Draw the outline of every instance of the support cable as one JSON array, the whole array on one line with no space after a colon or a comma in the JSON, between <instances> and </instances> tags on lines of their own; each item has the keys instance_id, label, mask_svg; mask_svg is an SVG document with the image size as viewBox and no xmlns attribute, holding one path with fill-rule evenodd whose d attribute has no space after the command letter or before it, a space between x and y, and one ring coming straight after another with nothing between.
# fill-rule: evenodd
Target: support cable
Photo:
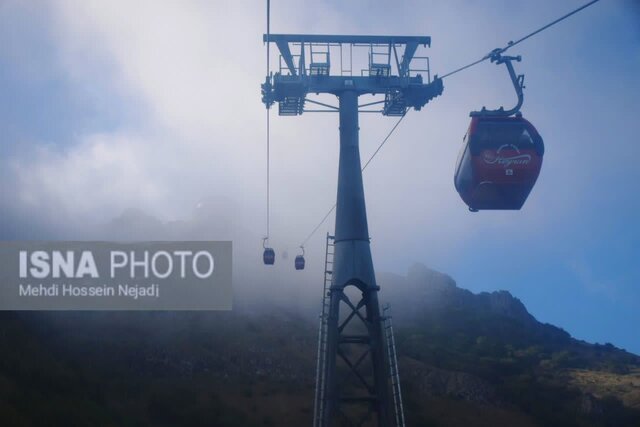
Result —
<instances>
[{"instance_id":1,"label":"support cable","mask_svg":"<svg viewBox=\"0 0 640 427\"><path fill-rule=\"evenodd\" d=\"M406 116L406 112L395 124L370 157L360 171L364 171L381 149L383 147ZM300 246L304 246L317 231L327 219L335 209L337 205L335 203L331 208L317 225L305 239Z\"/></svg>"},{"instance_id":2,"label":"support cable","mask_svg":"<svg viewBox=\"0 0 640 427\"><path fill-rule=\"evenodd\" d=\"M270 107L267 103L266 118L266 236L264 240L267 242L270 236ZM270 44L270 0L267 0L267 22L266 53L266 62L267 64L266 75L269 76L270 68L270 50L269 52Z\"/></svg>"},{"instance_id":3,"label":"support cable","mask_svg":"<svg viewBox=\"0 0 640 427\"><path fill-rule=\"evenodd\" d=\"M593 0L547 24L521 38L516 41L509 41L505 47L496 49L486 55L480 59L443 75L440 80L472 67L488 59L497 54L502 54L512 47L536 35L554 25L562 21L596 3L601 0ZM406 112L396 123L369 159L361 169L364 171L388 140L402 121L406 115ZM304 246L322 225L336 208L335 203L328 212L305 239L301 245Z\"/></svg>"},{"instance_id":4,"label":"support cable","mask_svg":"<svg viewBox=\"0 0 640 427\"><path fill-rule=\"evenodd\" d=\"M518 44L558 23L596 3L601 0L593 0L576 9L549 23L542 27L515 41L509 41L505 47L496 49L478 60L445 74L440 78L442 79L467 69L489 59L496 54L502 54L512 47Z\"/></svg>"}]
</instances>

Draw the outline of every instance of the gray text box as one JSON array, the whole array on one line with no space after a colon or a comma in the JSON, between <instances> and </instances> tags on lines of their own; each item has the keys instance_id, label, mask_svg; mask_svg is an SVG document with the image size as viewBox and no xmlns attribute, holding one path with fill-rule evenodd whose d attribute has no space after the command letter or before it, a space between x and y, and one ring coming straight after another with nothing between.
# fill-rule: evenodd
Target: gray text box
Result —
<instances>
[{"instance_id":1,"label":"gray text box","mask_svg":"<svg viewBox=\"0 0 640 427\"><path fill-rule=\"evenodd\" d=\"M14 242L0 242L0 310L228 310L232 308L232 243L228 241L140 242L122 243L98 241L87 242L51 241L18 241Z\"/></svg>"}]
</instances>

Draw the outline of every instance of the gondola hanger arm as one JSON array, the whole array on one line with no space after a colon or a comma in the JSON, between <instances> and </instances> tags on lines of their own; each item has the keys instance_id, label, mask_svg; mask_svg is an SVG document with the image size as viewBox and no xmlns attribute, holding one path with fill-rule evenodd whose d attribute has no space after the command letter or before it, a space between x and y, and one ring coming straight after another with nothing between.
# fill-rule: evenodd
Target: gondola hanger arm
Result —
<instances>
[{"instance_id":1,"label":"gondola hanger arm","mask_svg":"<svg viewBox=\"0 0 640 427\"><path fill-rule=\"evenodd\" d=\"M495 110L489 110L483 107L481 111L475 111L470 114L472 116L491 116L506 117L511 116L519 112L524 100L524 95L523 91L524 87L524 74L517 75L513 66L512 61L520 62L522 58L520 55L516 56L503 56L502 53L503 49L497 48L487 55L490 60L498 65L503 64L507 67L508 72L517 96L517 104L512 108L506 111L503 106Z\"/></svg>"}]
</instances>

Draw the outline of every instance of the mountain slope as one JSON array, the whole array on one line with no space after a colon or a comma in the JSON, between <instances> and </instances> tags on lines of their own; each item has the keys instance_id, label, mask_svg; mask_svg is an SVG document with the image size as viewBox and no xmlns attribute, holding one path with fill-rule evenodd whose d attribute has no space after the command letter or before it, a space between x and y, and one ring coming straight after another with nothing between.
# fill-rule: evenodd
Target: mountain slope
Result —
<instances>
[{"instance_id":1,"label":"mountain slope","mask_svg":"<svg viewBox=\"0 0 640 427\"><path fill-rule=\"evenodd\" d=\"M0 313L0 425L158 425L293 426L308 425L312 419L317 320L306 313L285 311L267 305L247 304L254 308L212 313L136 313L132 312L90 313ZM392 303L407 421L410 426L639 426L640 358L610 345L595 345L577 341L558 327L538 323L521 302L505 292L475 294L457 287L451 278L418 265L405 277L381 274L382 299Z\"/></svg>"},{"instance_id":2,"label":"mountain slope","mask_svg":"<svg viewBox=\"0 0 640 427\"><path fill-rule=\"evenodd\" d=\"M496 407L512 406L544 425L639 425L637 399L640 392L640 357L608 345L590 344L574 339L562 329L539 322L529 314L522 302L505 291L475 294L457 287L452 278L415 264L406 277L382 274L379 281L383 289L392 290L385 298L391 302L397 330L397 340L399 351L405 359L403 373L411 377L417 376L411 367L415 360L446 374L430 374L435 380L426 382L431 395L450 397ZM471 375L467 386L460 386L460 374ZM458 385L452 388L438 386L443 383Z\"/></svg>"}]
</instances>

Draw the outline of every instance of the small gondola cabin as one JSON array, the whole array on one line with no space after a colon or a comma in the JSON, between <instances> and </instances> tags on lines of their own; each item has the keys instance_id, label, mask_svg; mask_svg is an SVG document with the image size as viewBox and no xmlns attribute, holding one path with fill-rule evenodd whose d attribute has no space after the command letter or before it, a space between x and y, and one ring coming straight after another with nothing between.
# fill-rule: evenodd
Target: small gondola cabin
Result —
<instances>
[{"instance_id":1,"label":"small gondola cabin","mask_svg":"<svg viewBox=\"0 0 640 427\"><path fill-rule=\"evenodd\" d=\"M275 251L271 248L265 248L263 254L263 261L265 265L273 265L275 261Z\"/></svg>"}]
</instances>

